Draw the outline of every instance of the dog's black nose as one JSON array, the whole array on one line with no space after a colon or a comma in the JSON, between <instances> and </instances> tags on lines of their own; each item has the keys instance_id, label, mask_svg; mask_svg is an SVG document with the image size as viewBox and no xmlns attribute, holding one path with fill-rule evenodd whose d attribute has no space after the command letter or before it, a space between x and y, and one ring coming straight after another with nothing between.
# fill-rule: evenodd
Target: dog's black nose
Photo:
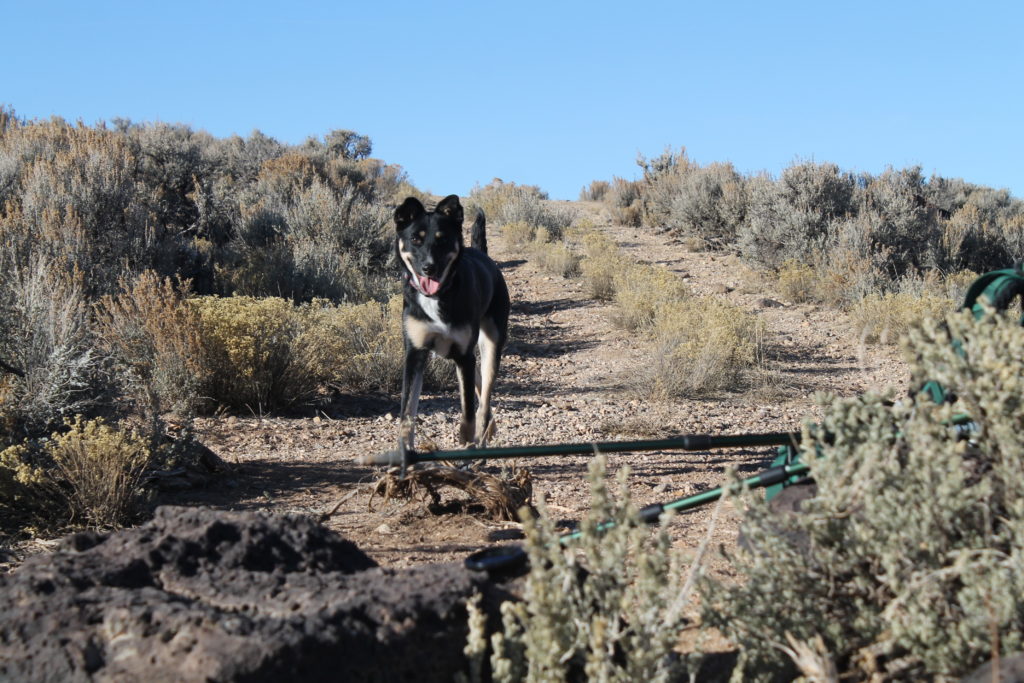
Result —
<instances>
[{"instance_id":1,"label":"dog's black nose","mask_svg":"<svg viewBox=\"0 0 1024 683\"><path fill-rule=\"evenodd\" d=\"M423 274L429 277L434 275L436 273L437 269L436 265L432 262L427 262L422 265Z\"/></svg>"}]
</instances>

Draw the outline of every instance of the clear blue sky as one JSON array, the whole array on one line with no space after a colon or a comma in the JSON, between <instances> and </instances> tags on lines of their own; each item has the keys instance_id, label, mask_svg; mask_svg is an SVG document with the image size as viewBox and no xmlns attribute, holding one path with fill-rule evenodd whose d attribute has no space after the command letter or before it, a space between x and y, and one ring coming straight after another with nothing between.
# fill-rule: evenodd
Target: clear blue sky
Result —
<instances>
[{"instance_id":1,"label":"clear blue sky","mask_svg":"<svg viewBox=\"0 0 1024 683\"><path fill-rule=\"evenodd\" d=\"M290 144L343 127L371 136L375 156L404 167L417 187L440 194L463 193L494 178L539 185L554 198L574 199L590 180L638 176L637 153L655 157L667 146L684 146L696 162L731 161L742 173L777 172L799 159L835 162L846 170L879 173L887 166L922 165L924 172L1007 189L1024 199L1024 3L1019 1L855 2L616 2L563 0L487 2L290 1L65 2L0 0L5 64L0 77L0 101L29 119L54 115L91 124L121 116L136 121L182 122L220 137L258 130Z\"/></svg>"}]
</instances>

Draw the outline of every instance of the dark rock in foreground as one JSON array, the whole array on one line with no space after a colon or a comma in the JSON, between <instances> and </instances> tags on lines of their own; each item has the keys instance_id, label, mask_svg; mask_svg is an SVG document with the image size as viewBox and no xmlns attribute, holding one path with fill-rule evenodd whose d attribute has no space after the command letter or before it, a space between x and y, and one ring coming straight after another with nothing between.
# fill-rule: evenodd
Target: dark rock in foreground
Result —
<instances>
[{"instance_id":1,"label":"dark rock in foreground","mask_svg":"<svg viewBox=\"0 0 1024 683\"><path fill-rule=\"evenodd\" d=\"M453 563L398 570L381 569L353 544L307 518L165 507L146 525L107 536L85 533L66 538L57 552L31 558L10 575L0 577L0 679L26 681L186 681L451 680L456 671L467 670L462 652L466 633L466 599L478 590L493 598L498 591L485 577Z\"/></svg>"}]
</instances>

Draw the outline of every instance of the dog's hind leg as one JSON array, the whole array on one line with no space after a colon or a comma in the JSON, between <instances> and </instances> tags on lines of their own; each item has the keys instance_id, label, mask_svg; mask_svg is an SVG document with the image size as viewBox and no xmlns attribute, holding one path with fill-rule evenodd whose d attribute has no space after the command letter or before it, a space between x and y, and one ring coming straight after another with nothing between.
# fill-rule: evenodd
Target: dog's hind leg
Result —
<instances>
[{"instance_id":1,"label":"dog's hind leg","mask_svg":"<svg viewBox=\"0 0 1024 683\"><path fill-rule=\"evenodd\" d=\"M472 347L465 355L456 360L457 375L459 383L462 414L459 434L461 443L465 444L474 441L475 430L474 411L477 391L476 384L477 374L476 359Z\"/></svg>"},{"instance_id":2,"label":"dog's hind leg","mask_svg":"<svg viewBox=\"0 0 1024 683\"><path fill-rule=\"evenodd\" d=\"M414 450L416 421L418 406L426 364L429 357L429 349L407 348L403 376L403 382L400 413L400 438L404 438L406 446L409 450Z\"/></svg>"},{"instance_id":3,"label":"dog's hind leg","mask_svg":"<svg viewBox=\"0 0 1024 683\"><path fill-rule=\"evenodd\" d=\"M478 342L480 357L481 376L479 402L477 409L475 422L478 430L475 436L476 443L481 447L485 447L487 442L494 432L494 428L490 403L495 380L497 375L500 359L502 340L496 325L489 319L483 319L481 326L481 332Z\"/></svg>"}]
</instances>

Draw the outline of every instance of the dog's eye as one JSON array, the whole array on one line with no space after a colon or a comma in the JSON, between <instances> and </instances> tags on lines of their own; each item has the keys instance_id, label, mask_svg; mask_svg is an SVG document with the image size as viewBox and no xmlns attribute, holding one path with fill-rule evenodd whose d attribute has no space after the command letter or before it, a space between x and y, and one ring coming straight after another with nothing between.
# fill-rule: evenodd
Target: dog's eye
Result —
<instances>
[{"instance_id":1,"label":"dog's eye","mask_svg":"<svg viewBox=\"0 0 1024 683\"><path fill-rule=\"evenodd\" d=\"M441 231L437 231L439 232L436 232L435 237L436 239L440 239L443 237L443 233Z\"/></svg>"}]
</instances>

